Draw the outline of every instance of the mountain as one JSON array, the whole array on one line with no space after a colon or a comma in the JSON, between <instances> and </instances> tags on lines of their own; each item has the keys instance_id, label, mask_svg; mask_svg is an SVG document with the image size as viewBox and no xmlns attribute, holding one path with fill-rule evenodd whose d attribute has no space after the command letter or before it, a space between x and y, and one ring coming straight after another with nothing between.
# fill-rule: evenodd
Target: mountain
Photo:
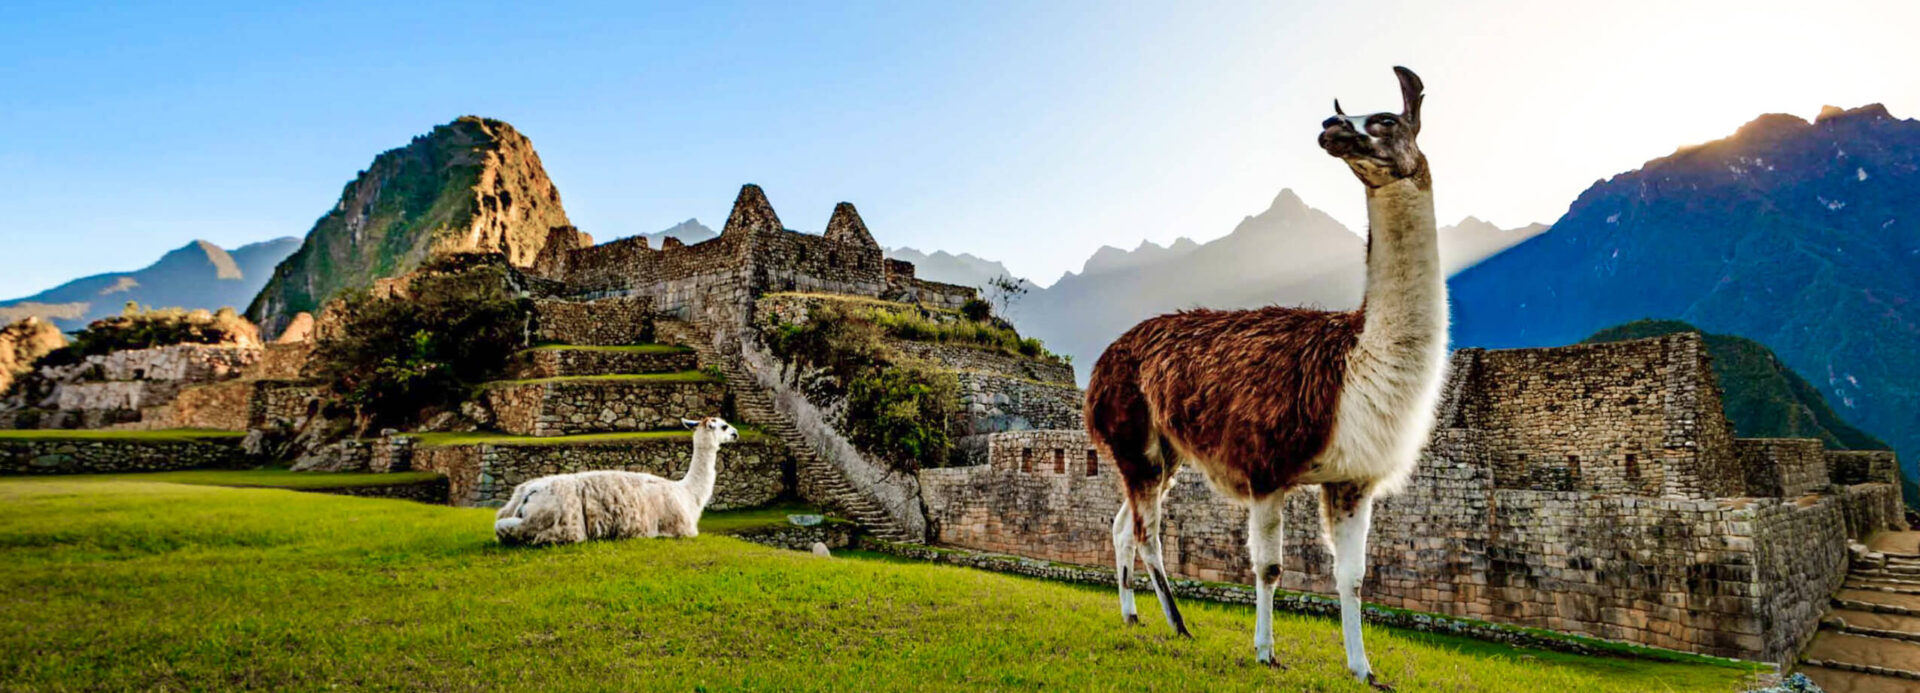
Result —
<instances>
[{"instance_id":1,"label":"mountain","mask_svg":"<svg viewBox=\"0 0 1920 693\"><path fill-rule=\"evenodd\" d=\"M1144 242L1132 252L1104 246L1089 258L1079 273L1070 272L1046 289L1031 291L1009 311L1022 332L1042 339L1050 350L1071 356L1082 378L1110 341L1145 318L1189 307L1246 308L1277 304L1349 309L1359 305L1364 284L1365 240L1330 216L1309 206L1290 190L1282 190L1265 211L1243 219L1230 234L1203 244L1182 237L1166 247ZM1458 225L1440 229L1442 263L1449 271L1472 264L1544 230L1538 225L1507 231L1470 217Z\"/></svg>"},{"instance_id":2,"label":"mountain","mask_svg":"<svg viewBox=\"0 0 1920 693\"><path fill-rule=\"evenodd\" d=\"M666 238L675 238L688 245L696 244L717 237L718 233L702 224L697 219L691 218L670 228L658 232L639 234L649 239L649 246L656 249L661 248Z\"/></svg>"},{"instance_id":3,"label":"mountain","mask_svg":"<svg viewBox=\"0 0 1920 693\"><path fill-rule=\"evenodd\" d=\"M995 277L1007 277L1014 278L1014 274L1000 262L985 259L967 253L953 254L943 251L936 251L929 254L910 247L885 250L886 258L909 262L915 265L915 276L927 280L985 289ZM1031 293L1041 288L1024 279L1018 279Z\"/></svg>"},{"instance_id":4,"label":"mountain","mask_svg":"<svg viewBox=\"0 0 1920 693\"><path fill-rule=\"evenodd\" d=\"M1845 111L1829 107L1812 123L1789 115L1762 115L1725 139L1690 147L1589 187L1550 230L1453 277L1454 343L1458 346L1512 347L1569 343L1610 325L1645 317L1679 319L1713 332L1750 338L1770 346L1790 369L1804 375L1847 419L1890 442L1911 470L1920 453L1920 272L1913 272L1920 250L1920 121L1895 119L1879 104Z\"/></svg>"},{"instance_id":5,"label":"mountain","mask_svg":"<svg viewBox=\"0 0 1920 693\"><path fill-rule=\"evenodd\" d=\"M295 313L314 310L340 290L370 286L373 280L410 271L431 255L467 252L501 252L515 265L531 265L554 228L570 226L557 190L547 176L531 142L506 122L467 115L413 139L408 145L382 153L344 189L338 203L317 220L298 251L281 263L247 311L267 334L278 334Z\"/></svg>"},{"instance_id":6,"label":"mountain","mask_svg":"<svg viewBox=\"0 0 1920 693\"><path fill-rule=\"evenodd\" d=\"M105 273L77 279L27 297L0 302L0 323L9 323L32 315L49 321L63 330L77 330L96 319L119 314L128 301L156 308L173 307L216 310L222 307L244 307L270 278L274 267L299 246L299 239L286 237L225 250L207 241L197 240L165 254L151 266L130 272Z\"/></svg>"},{"instance_id":7,"label":"mountain","mask_svg":"<svg viewBox=\"0 0 1920 693\"><path fill-rule=\"evenodd\" d=\"M1738 436L1756 438L1817 438L1831 449L1889 449L1886 443L1844 421L1814 386L1785 365L1768 347L1754 340L1728 335L1702 333L1704 343L1712 358L1712 368L1723 390L1722 405ZM1641 320L1601 330L1583 341L1587 343L1610 342L1653 337L1680 332L1702 332L1686 322L1671 320Z\"/></svg>"}]
</instances>

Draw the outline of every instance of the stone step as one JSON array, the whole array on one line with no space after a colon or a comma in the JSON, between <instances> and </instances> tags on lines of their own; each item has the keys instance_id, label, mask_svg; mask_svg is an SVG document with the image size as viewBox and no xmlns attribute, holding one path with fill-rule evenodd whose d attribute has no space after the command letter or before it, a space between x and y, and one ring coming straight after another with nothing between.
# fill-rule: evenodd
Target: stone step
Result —
<instances>
[{"instance_id":1,"label":"stone step","mask_svg":"<svg viewBox=\"0 0 1920 693\"><path fill-rule=\"evenodd\" d=\"M1911 693L1915 688L1915 682L1909 679L1858 672L1820 666L1802 665L1795 670L1802 673L1828 693Z\"/></svg>"},{"instance_id":2,"label":"stone step","mask_svg":"<svg viewBox=\"0 0 1920 693\"><path fill-rule=\"evenodd\" d=\"M498 429L514 435L555 436L610 432L636 432L680 427L682 418L720 412L725 403L725 384L697 370L663 374L546 378L488 383L482 394Z\"/></svg>"},{"instance_id":3,"label":"stone step","mask_svg":"<svg viewBox=\"0 0 1920 693\"><path fill-rule=\"evenodd\" d=\"M521 351L509 362L509 377L514 379L679 372L698 370L697 354L692 348L676 345L647 344L643 345L611 346L546 345Z\"/></svg>"},{"instance_id":4,"label":"stone step","mask_svg":"<svg viewBox=\"0 0 1920 693\"><path fill-rule=\"evenodd\" d=\"M1909 581L1890 580L1869 578L1859 578L1849 577L1844 586L1849 589L1872 591L1900 594L1920 595L1920 583Z\"/></svg>"},{"instance_id":5,"label":"stone step","mask_svg":"<svg viewBox=\"0 0 1920 693\"><path fill-rule=\"evenodd\" d=\"M1920 642L1920 616L1915 616L1846 609L1837 609L1822 619L1822 627L1840 632L1900 640Z\"/></svg>"},{"instance_id":6,"label":"stone step","mask_svg":"<svg viewBox=\"0 0 1920 693\"><path fill-rule=\"evenodd\" d=\"M1920 643L1901 640L1823 630L1817 634L1803 655L1805 661L1810 665L1853 672L1905 679L1920 683Z\"/></svg>"}]
</instances>

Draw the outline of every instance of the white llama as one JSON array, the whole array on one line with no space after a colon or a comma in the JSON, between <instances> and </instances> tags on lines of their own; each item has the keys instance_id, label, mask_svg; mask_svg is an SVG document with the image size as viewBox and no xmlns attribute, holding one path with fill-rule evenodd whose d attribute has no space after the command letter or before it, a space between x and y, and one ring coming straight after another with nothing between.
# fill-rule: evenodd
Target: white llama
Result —
<instances>
[{"instance_id":1,"label":"white llama","mask_svg":"<svg viewBox=\"0 0 1920 693\"><path fill-rule=\"evenodd\" d=\"M690 537L698 535L698 520L713 494L717 453L722 444L737 441L740 434L722 418L712 417L681 422L693 431L693 454L687 474L677 482L647 473L620 471L591 471L541 477L518 485L507 504L499 510L495 524L496 538L504 544L544 544L575 543L593 539Z\"/></svg>"}]
</instances>

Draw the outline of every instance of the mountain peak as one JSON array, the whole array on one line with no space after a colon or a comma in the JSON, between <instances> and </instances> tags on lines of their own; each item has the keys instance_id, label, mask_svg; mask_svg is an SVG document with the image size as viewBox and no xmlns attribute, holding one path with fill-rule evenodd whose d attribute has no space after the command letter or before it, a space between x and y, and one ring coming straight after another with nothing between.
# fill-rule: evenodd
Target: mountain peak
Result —
<instances>
[{"instance_id":1,"label":"mountain peak","mask_svg":"<svg viewBox=\"0 0 1920 693\"><path fill-rule=\"evenodd\" d=\"M1296 212L1303 212L1309 209L1305 202L1290 188L1283 188L1274 199L1268 208L1268 212L1278 211L1291 213Z\"/></svg>"},{"instance_id":2,"label":"mountain peak","mask_svg":"<svg viewBox=\"0 0 1920 693\"><path fill-rule=\"evenodd\" d=\"M1872 120L1891 119L1893 118L1882 103L1874 103L1851 109L1843 109L1830 105L1824 105L1813 123L1817 125L1839 120L1856 119Z\"/></svg>"}]
</instances>

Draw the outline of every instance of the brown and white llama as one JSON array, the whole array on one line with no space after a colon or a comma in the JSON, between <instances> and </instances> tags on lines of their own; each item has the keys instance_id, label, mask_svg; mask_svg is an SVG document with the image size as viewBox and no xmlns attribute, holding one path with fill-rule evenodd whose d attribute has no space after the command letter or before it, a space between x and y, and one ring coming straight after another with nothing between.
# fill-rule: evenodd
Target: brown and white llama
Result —
<instances>
[{"instance_id":1,"label":"brown and white llama","mask_svg":"<svg viewBox=\"0 0 1920 693\"><path fill-rule=\"evenodd\" d=\"M1167 580L1160 533L1164 498L1182 463L1199 466L1215 489L1249 508L1248 539L1257 592L1256 659L1275 666L1271 601L1281 574L1284 496L1291 488L1318 483L1325 533L1333 551L1347 666L1357 678L1387 690L1372 673L1362 642L1359 588L1365 572L1365 547L1374 496L1404 486L1432 429L1447 356L1447 300L1439 257L1429 168L1415 141L1421 124L1422 81L1406 68L1396 67L1403 99L1402 112L1347 117L1335 101L1336 115L1324 121L1319 146L1348 165L1365 187L1369 223L1364 300L1359 311L1339 312L1279 307L1239 311L1191 310L1148 319L1113 342L1095 365L1087 393L1086 420L1093 442L1114 461L1124 482L1125 499L1113 525L1122 615L1128 624L1139 623L1131 588L1136 556L1146 564L1163 612L1177 633L1188 634Z\"/></svg>"}]
</instances>

